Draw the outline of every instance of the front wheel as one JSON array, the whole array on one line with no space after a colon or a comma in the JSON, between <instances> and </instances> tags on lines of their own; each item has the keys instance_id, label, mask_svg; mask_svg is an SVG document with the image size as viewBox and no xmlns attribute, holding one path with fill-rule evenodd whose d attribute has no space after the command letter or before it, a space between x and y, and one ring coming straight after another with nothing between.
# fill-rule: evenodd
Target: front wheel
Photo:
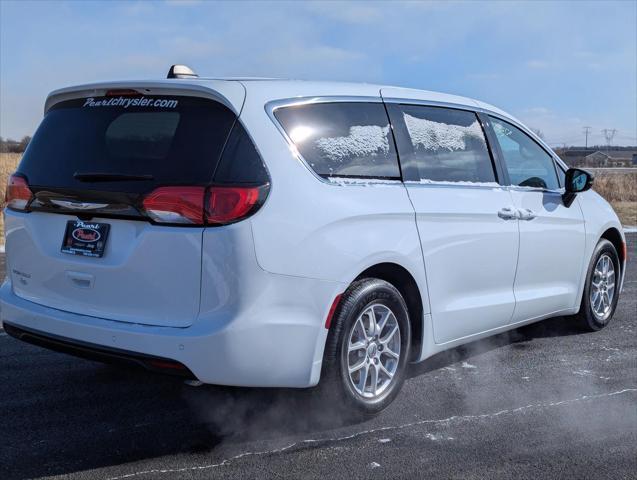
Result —
<instances>
[{"instance_id":1,"label":"front wheel","mask_svg":"<svg viewBox=\"0 0 637 480\"><path fill-rule=\"evenodd\" d=\"M407 308L401 293L392 285L380 279L363 279L353 283L343 295L334 317L326 344L322 377L319 388L323 394L340 401L336 405L342 405L348 412L369 415L376 414L389 405L398 393L404 381L406 367L410 352L410 326Z\"/></svg>"},{"instance_id":2,"label":"front wheel","mask_svg":"<svg viewBox=\"0 0 637 480\"><path fill-rule=\"evenodd\" d=\"M616 249L610 241L602 239L595 248L587 274L579 313L574 316L582 328L589 331L597 331L605 327L610 321L617 306L620 282L620 263Z\"/></svg>"}]
</instances>

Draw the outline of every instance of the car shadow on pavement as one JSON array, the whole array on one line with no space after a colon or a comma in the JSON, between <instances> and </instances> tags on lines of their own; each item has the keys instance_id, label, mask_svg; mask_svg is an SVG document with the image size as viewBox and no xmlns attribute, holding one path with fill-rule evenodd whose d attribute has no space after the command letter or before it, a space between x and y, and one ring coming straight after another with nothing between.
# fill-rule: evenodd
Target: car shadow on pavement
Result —
<instances>
[{"instance_id":1,"label":"car shadow on pavement","mask_svg":"<svg viewBox=\"0 0 637 480\"><path fill-rule=\"evenodd\" d=\"M511 346L517 349L525 349L530 347L530 343L535 339L544 338L577 335L586 333L577 326L573 319L566 317L555 317L479 340L471 342L449 350L444 351L433 356L420 363L411 365L408 374L409 379L414 377L449 366L457 362L464 361L490 351L507 346Z\"/></svg>"},{"instance_id":2,"label":"car shadow on pavement","mask_svg":"<svg viewBox=\"0 0 637 480\"><path fill-rule=\"evenodd\" d=\"M314 390L278 389L252 389L208 386L188 387L180 379L102 365L43 350L27 345L14 343L7 354L29 357L42 364L42 368L33 370L26 375L18 369L4 368L2 393L6 405L0 426L5 435L0 460L0 478L25 478L65 474L173 455L214 453L221 444L225 446L240 442L269 440L299 434L314 434L361 422L335 413L333 405L326 409ZM417 376L504 346L528 343L536 338L580 334L570 323L558 318L478 341L437 355L409 369L409 377Z\"/></svg>"}]
</instances>

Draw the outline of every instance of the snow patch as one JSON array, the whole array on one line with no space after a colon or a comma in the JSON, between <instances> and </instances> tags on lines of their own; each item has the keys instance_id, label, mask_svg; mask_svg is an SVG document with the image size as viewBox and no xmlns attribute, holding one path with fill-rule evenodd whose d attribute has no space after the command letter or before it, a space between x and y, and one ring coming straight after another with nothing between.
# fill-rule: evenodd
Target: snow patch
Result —
<instances>
[{"instance_id":1,"label":"snow patch","mask_svg":"<svg viewBox=\"0 0 637 480\"><path fill-rule=\"evenodd\" d=\"M352 178L348 177L327 177L327 180L332 183L342 186L352 185L363 186L368 186L397 185L401 184L401 180L378 179Z\"/></svg>"},{"instance_id":2,"label":"snow patch","mask_svg":"<svg viewBox=\"0 0 637 480\"><path fill-rule=\"evenodd\" d=\"M375 125L368 125L364 126L350 126L349 135L340 137L326 137L315 140L316 145L326 157L332 160L341 162L354 156L374 156L380 154L387 154L389 151L389 142L388 135L390 126L382 127Z\"/></svg>"},{"instance_id":3,"label":"snow patch","mask_svg":"<svg viewBox=\"0 0 637 480\"><path fill-rule=\"evenodd\" d=\"M368 468L373 469L377 468L381 466L379 463L375 462L371 462L368 466Z\"/></svg>"},{"instance_id":4,"label":"snow patch","mask_svg":"<svg viewBox=\"0 0 637 480\"><path fill-rule=\"evenodd\" d=\"M637 233L637 226L624 226L623 229L624 233Z\"/></svg>"},{"instance_id":5,"label":"snow patch","mask_svg":"<svg viewBox=\"0 0 637 480\"><path fill-rule=\"evenodd\" d=\"M427 150L446 150L451 151L466 150L466 139L474 138L484 142L482 130L477 120L467 127L436 122L430 120L417 118L405 113L403 113L404 119L409 134L413 144L416 147L420 146Z\"/></svg>"},{"instance_id":6,"label":"snow patch","mask_svg":"<svg viewBox=\"0 0 637 480\"><path fill-rule=\"evenodd\" d=\"M377 441L380 443L386 443L391 442L391 439L389 438L382 438Z\"/></svg>"},{"instance_id":7,"label":"snow patch","mask_svg":"<svg viewBox=\"0 0 637 480\"><path fill-rule=\"evenodd\" d=\"M424 436L427 438L433 441L446 440L454 440L454 437L440 435L436 435L429 433L428 433Z\"/></svg>"},{"instance_id":8,"label":"snow patch","mask_svg":"<svg viewBox=\"0 0 637 480\"><path fill-rule=\"evenodd\" d=\"M469 363L465 361L466 362L462 362L462 368L473 369L477 369L477 367L476 366Z\"/></svg>"}]
</instances>

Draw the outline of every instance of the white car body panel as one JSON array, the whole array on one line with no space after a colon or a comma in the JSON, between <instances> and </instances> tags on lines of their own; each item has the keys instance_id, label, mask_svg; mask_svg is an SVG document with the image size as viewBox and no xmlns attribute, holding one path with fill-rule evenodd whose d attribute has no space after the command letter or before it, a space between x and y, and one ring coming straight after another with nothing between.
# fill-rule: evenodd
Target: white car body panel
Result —
<instances>
[{"instance_id":1,"label":"white car body panel","mask_svg":"<svg viewBox=\"0 0 637 480\"><path fill-rule=\"evenodd\" d=\"M506 325L511 321L515 305L513 289L518 253L518 227L516 219L502 219L497 215L501 209L512 206L510 194L505 188L493 187L420 184L408 182L407 187L415 209L429 287L430 306L436 343L445 343L477 333Z\"/></svg>"},{"instance_id":2,"label":"white car body panel","mask_svg":"<svg viewBox=\"0 0 637 480\"><path fill-rule=\"evenodd\" d=\"M583 265L589 263L584 259L585 241L584 221L579 205L575 203L568 208L563 205L560 192L551 192L512 187L510 191L515 206L526 215L533 216L519 219L519 229L520 245L514 287L516 302L515 314L512 319L513 323L527 319L542 317L548 312L555 313L572 310L578 302L578 295Z\"/></svg>"},{"instance_id":3,"label":"white car body panel","mask_svg":"<svg viewBox=\"0 0 637 480\"><path fill-rule=\"evenodd\" d=\"M491 113L515 123L542 145L549 148L510 115L483 102L447 94L365 84L265 80L176 79L166 80L109 82L62 89L50 94L44 111L60 100L102 95L108 89L147 89L151 93L201 96L222 102L238 115L264 161L271 178L270 194L261 209L246 221L218 228L179 229L130 221L107 219L120 232L99 264L59 253L61 226L72 216L5 211L7 278L0 292L0 318L8 323L63 338L171 359L183 363L203 382L239 386L306 387L318 384L328 330L324 326L332 303L364 270L379 264L396 264L407 271L418 286L423 313L419 321L422 338L413 358L421 361L442 350L560 313L576 313L581 300L583 281L593 251L601 236L611 228L621 234L621 225L611 207L592 190L579 195L569 209L556 197L547 203L544 195L508 187L411 184L398 181L325 181L309 168L269 114L270 107L283 101L318 102L325 98L380 102L391 97ZM531 209L538 214L532 221L498 218L499 209ZM87 279L102 290L86 289L71 299L64 282L84 284ZM156 255L169 256L170 269L152 267Z\"/></svg>"},{"instance_id":4,"label":"white car body panel","mask_svg":"<svg viewBox=\"0 0 637 480\"><path fill-rule=\"evenodd\" d=\"M98 259L62 253L60 249L67 221L77 219L73 216L38 212L23 213L11 212L6 215L6 250L9 254L7 273L12 282L14 294L29 301L65 311L117 321L162 326L187 327L195 321L199 308L202 228L184 230L177 227L156 226L140 221L94 218L94 222L107 221L111 228L104 258Z\"/></svg>"}]
</instances>

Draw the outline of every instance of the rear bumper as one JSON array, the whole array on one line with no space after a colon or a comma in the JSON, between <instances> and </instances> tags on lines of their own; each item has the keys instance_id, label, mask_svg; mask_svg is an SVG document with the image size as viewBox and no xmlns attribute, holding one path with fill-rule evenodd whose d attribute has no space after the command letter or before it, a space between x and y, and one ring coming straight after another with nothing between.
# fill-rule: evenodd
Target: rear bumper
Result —
<instances>
[{"instance_id":1,"label":"rear bumper","mask_svg":"<svg viewBox=\"0 0 637 480\"><path fill-rule=\"evenodd\" d=\"M316 385L319 381L324 347L327 331L324 327L325 318L334 296L342 290L342 284L262 273L268 277L264 291L256 292L248 308L230 312L218 312L201 318L189 328L161 327L115 321L67 312L40 305L16 296L7 280L0 289L0 319L7 324L7 333L51 349L64 350L75 355L106 360L122 360L147 366L149 360L176 362L186 367L186 374L209 384L260 387L284 387L301 388Z\"/></svg>"},{"instance_id":2,"label":"rear bumper","mask_svg":"<svg viewBox=\"0 0 637 480\"><path fill-rule=\"evenodd\" d=\"M72 355L89 360L138 367L160 373L166 373L191 378L195 377L187 367L178 362L159 357L132 352L73 340L23 328L4 322L3 326L7 334L19 340L55 351Z\"/></svg>"}]
</instances>

